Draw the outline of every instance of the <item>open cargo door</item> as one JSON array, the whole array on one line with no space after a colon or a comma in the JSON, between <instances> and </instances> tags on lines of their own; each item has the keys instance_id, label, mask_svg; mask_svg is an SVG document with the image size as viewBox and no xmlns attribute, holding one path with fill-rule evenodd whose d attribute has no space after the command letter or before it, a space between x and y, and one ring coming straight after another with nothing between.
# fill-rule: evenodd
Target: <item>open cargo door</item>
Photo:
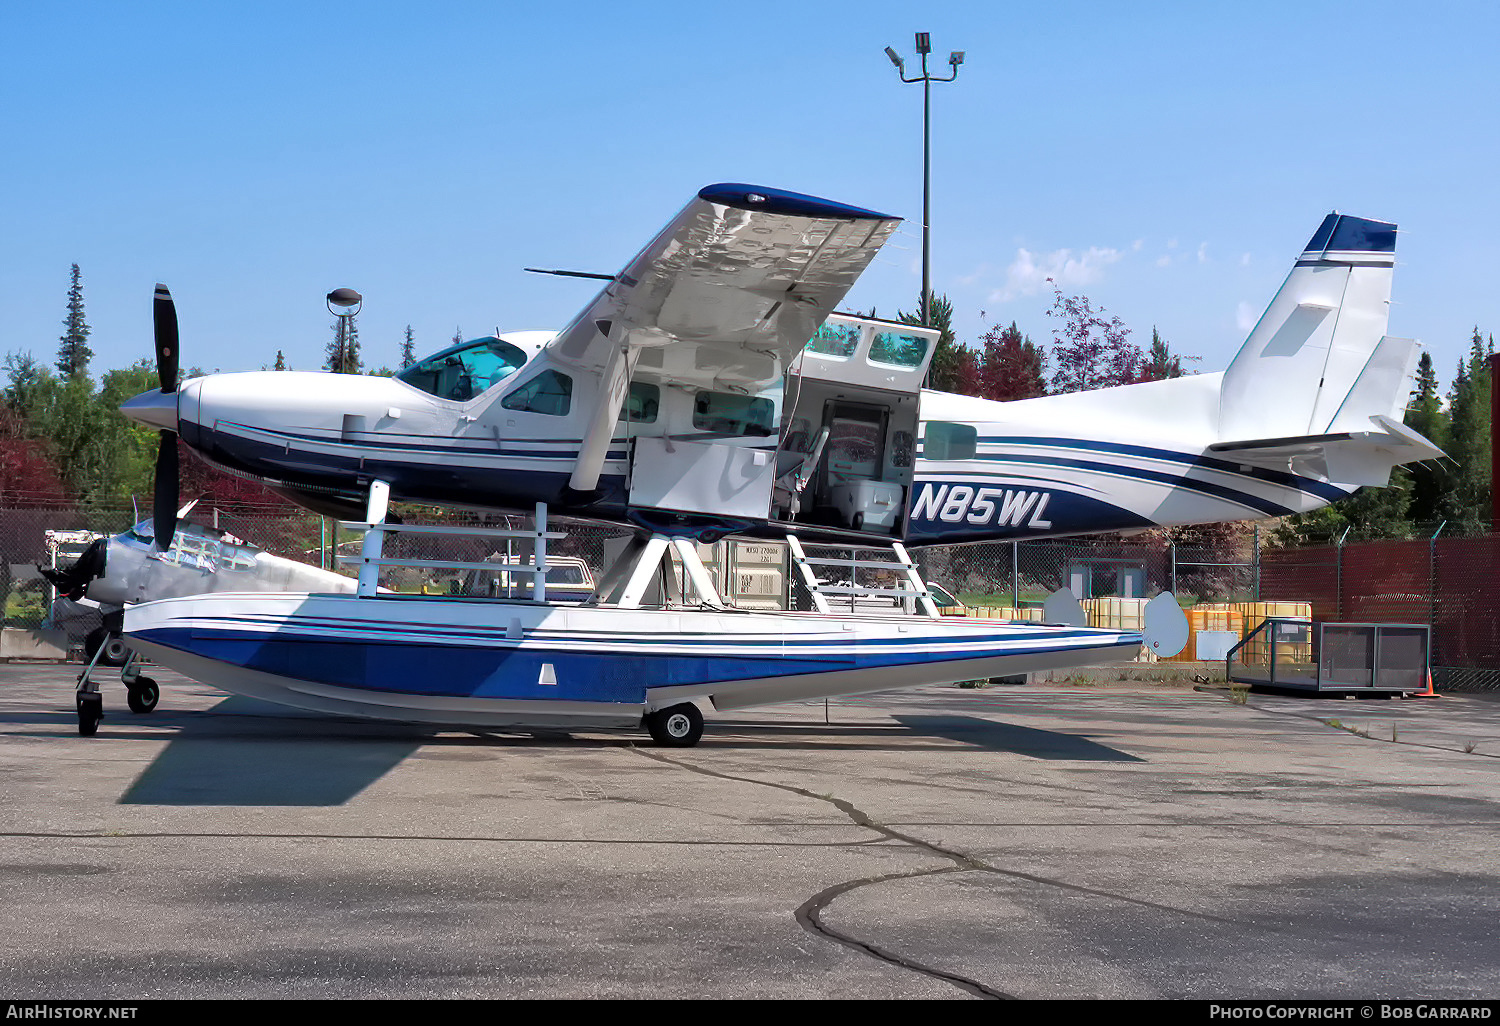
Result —
<instances>
[{"instance_id":1,"label":"open cargo door","mask_svg":"<svg viewBox=\"0 0 1500 1026\"><path fill-rule=\"evenodd\" d=\"M635 508L786 524L808 524L894 539L903 537L911 495L921 387L939 333L934 329L845 315L831 315L805 348L774 378L728 385L722 368L695 387L692 377L703 354L693 356L693 365L664 366L657 378L678 388L694 388L691 417L633 439L629 503Z\"/></svg>"}]
</instances>

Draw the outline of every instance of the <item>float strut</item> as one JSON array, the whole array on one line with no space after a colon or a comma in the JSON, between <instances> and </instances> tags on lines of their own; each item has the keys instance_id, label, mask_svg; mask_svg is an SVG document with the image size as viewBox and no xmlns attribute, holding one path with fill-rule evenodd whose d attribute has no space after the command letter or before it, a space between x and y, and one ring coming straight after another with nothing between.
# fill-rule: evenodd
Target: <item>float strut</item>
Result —
<instances>
[{"instance_id":1,"label":"float strut","mask_svg":"<svg viewBox=\"0 0 1500 1026\"><path fill-rule=\"evenodd\" d=\"M363 596L377 595L385 531L384 522L388 513L390 489L388 482L373 480L370 485L369 498L365 521L370 525L364 536L361 554L362 559L358 573L358 595Z\"/></svg>"}]
</instances>

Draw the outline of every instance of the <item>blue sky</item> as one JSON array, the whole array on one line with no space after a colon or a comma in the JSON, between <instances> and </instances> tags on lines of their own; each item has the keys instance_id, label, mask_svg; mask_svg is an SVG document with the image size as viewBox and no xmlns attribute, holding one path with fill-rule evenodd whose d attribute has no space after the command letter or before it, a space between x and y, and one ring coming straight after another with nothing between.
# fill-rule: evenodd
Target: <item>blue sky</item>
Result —
<instances>
[{"instance_id":1,"label":"blue sky","mask_svg":"<svg viewBox=\"0 0 1500 1026\"><path fill-rule=\"evenodd\" d=\"M736 180L804 191L901 215L909 220L845 304L887 314L914 306L920 279L920 86L900 85L881 48L911 55L913 31L930 31L940 66L952 48L969 55L957 82L933 87L933 286L953 299L962 340L1011 319L1040 342L1050 340L1048 274L1121 317L1146 342L1154 325L1203 370L1222 369L1324 214L1331 208L1401 224L1391 332L1424 340L1446 384L1475 324L1500 332L1500 92L1493 60L1500 5L1381 3L1128 4L861 3L318 3L304 3L7 4L0 8L0 351L29 350L50 364L62 325L70 263L82 266L97 371L150 355L151 284L165 280L179 301L185 364L236 371L270 364L279 348L299 370L319 367L329 331L322 295L344 285L366 295L360 327L367 363L394 362L408 322L422 351L494 330L561 326L593 293L590 283L523 274L523 265L614 272L703 184Z\"/></svg>"}]
</instances>

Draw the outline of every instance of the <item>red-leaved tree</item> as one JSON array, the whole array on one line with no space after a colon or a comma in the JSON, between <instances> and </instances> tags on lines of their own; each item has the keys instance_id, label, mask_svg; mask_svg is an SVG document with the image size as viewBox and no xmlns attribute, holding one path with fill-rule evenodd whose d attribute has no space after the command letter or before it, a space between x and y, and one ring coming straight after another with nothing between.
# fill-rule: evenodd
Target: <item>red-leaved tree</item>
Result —
<instances>
[{"instance_id":1,"label":"red-leaved tree","mask_svg":"<svg viewBox=\"0 0 1500 1026\"><path fill-rule=\"evenodd\" d=\"M1009 401L1045 395L1047 391L1045 368L1047 358L1045 352L1019 331L1016 322L1005 328L996 325L981 336L982 354L979 371L981 390L978 394L990 400Z\"/></svg>"},{"instance_id":2,"label":"red-leaved tree","mask_svg":"<svg viewBox=\"0 0 1500 1026\"><path fill-rule=\"evenodd\" d=\"M1055 302L1048 315L1062 320L1061 328L1054 328L1053 358L1056 368L1051 380L1054 393L1079 392L1140 381L1144 357L1140 349L1129 341L1130 329L1115 315L1106 320L1103 307L1095 310L1086 296L1064 296L1054 283Z\"/></svg>"},{"instance_id":3,"label":"red-leaved tree","mask_svg":"<svg viewBox=\"0 0 1500 1026\"><path fill-rule=\"evenodd\" d=\"M67 500L67 490L55 463L46 452L45 444L38 439L27 437L27 426L23 418L9 410L0 410L0 505L64 504Z\"/></svg>"}]
</instances>

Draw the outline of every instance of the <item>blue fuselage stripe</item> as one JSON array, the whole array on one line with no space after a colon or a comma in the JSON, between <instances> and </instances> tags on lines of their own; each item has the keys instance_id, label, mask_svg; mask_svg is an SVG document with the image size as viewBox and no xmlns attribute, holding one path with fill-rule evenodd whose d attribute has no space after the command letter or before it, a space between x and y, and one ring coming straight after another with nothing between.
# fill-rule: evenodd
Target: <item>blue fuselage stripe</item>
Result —
<instances>
[{"instance_id":1,"label":"blue fuselage stripe","mask_svg":"<svg viewBox=\"0 0 1500 1026\"><path fill-rule=\"evenodd\" d=\"M1044 445L1068 449L1116 453L1178 463L1212 470L1296 489L1329 501L1345 498L1349 493L1333 485L1285 472L1255 467L1244 469L1244 465L1200 454L1122 443L1054 437L999 436L981 436L977 441L982 444Z\"/></svg>"}]
</instances>

